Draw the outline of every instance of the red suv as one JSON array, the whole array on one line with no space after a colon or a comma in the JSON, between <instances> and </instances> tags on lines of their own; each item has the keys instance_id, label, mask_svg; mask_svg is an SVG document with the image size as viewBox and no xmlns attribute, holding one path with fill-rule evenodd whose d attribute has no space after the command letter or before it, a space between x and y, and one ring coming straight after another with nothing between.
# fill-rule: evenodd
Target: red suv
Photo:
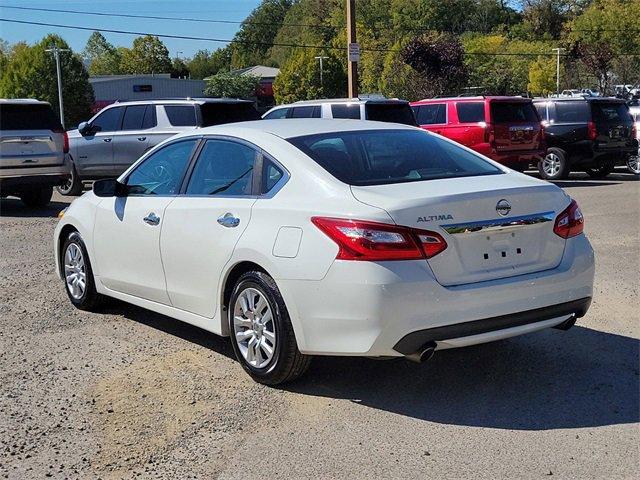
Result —
<instances>
[{"instance_id":1,"label":"red suv","mask_svg":"<svg viewBox=\"0 0 640 480\"><path fill-rule=\"evenodd\" d=\"M511 168L522 171L531 163L537 163L545 154L544 136L540 118L530 99L519 97L484 97L464 97L433 99L425 99L411 104L420 127L453 140Z\"/></svg>"}]
</instances>

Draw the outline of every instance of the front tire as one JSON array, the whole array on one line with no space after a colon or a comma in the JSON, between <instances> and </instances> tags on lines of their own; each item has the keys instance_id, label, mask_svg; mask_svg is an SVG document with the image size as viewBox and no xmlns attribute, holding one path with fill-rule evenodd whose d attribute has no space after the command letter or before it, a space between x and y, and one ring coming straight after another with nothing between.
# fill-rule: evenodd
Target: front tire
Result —
<instances>
[{"instance_id":1,"label":"front tire","mask_svg":"<svg viewBox=\"0 0 640 480\"><path fill-rule=\"evenodd\" d=\"M89 311L96 311L104 302L104 296L97 292L90 262L86 247L79 233L73 231L66 239L63 245L61 252L62 273L64 278L66 292L72 304L79 309Z\"/></svg>"},{"instance_id":2,"label":"front tire","mask_svg":"<svg viewBox=\"0 0 640 480\"><path fill-rule=\"evenodd\" d=\"M20 196L21 200L27 207L34 208L40 208L44 207L49 204L51 200L53 192L53 187L41 187L43 188L35 189L23 192Z\"/></svg>"},{"instance_id":3,"label":"front tire","mask_svg":"<svg viewBox=\"0 0 640 480\"><path fill-rule=\"evenodd\" d=\"M83 190L83 184L81 179L80 179L74 166L72 164L70 171L70 176L68 180L62 185L56 186L56 190L62 195L67 196L77 196L81 194Z\"/></svg>"},{"instance_id":4,"label":"front tire","mask_svg":"<svg viewBox=\"0 0 640 480\"><path fill-rule=\"evenodd\" d=\"M565 179L569 176L570 170L569 160L567 154L563 150L556 148L549 148L546 155L538 163L538 169L541 177L547 180L560 180Z\"/></svg>"},{"instance_id":5,"label":"front tire","mask_svg":"<svg viewBox=\"0 0 640 480\"><path fill-rule=\"evenodd\" d=\"M228 318L231 341L236 357L243 368L256 382L268 385L277 385L292 381L300 377L307 370L312 357L303 354L298 350L294 332L285 303L273 279L266 273L259 271L251 271L242 275L238 280L232 292L228 310Z\"/></svg>"},{"instance_id":6,"label":"front tire","mask_svg":"<svg viewBox=\"0 0 640 480\"><path fill-rule=\"evenodd\" d=\"M635 175L640 175L640 149L639 147L638 153L634 155L630 155L627 160L626 164L629 172Z\"/></svg>"}]
</instances>

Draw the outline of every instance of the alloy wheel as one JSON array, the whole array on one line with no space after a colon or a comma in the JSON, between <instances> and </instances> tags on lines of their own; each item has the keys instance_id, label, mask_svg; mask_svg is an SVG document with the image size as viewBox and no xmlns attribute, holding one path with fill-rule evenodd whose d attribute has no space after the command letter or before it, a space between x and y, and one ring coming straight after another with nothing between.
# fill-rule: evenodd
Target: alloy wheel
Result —
<instances>
[{"instance_id":1,"label":"alloy wheel","mask_svg":"<svg viewBox=\"0 0 640 480\"><path fill-rule=\"evenodd\" d=\"M640 174L640 150L639 148L638 154L633 156L630 156L627 162L628 169L633 173L636 174Z\"/></svg>"},{"instance_id":2,"label":"alloy wheel","mask_svg":"<svg viewBox=\"0 0 640 480\"><path fill-rule=\"evenodd\" d=\"M560 172L561 166L561 161L558 155L554 153L549 153L544 157L542 166L544 173L550 177L555 177Z\"/></svg>"},{"instance_id":3,"label":"alloy wheel","mask_svg":"<svg viewBox=\"0 0 640 480\"><path fill-rule=\"evenodd\" d=\"M66 286L70 294L74 299L79 300L83 297L86 289L86 271L84 259L82 251L76 243L70 243L66 250L64 260L64 269Z\"/></svg>"},{"instance_id":4,"label":"alloy wheel","mask_svg":"<svg viewBox=\"0 0 640 480\"><path fill-rule=\"evenodd\" d=\"M276 338L275 323L272 310L264 294L254 288L247 288L238 295L234 306L233 319L235 341L243 357L250 366L257 368L262 368L268 365L273 358L276 346Z\"/></svg>"}]
</instances>

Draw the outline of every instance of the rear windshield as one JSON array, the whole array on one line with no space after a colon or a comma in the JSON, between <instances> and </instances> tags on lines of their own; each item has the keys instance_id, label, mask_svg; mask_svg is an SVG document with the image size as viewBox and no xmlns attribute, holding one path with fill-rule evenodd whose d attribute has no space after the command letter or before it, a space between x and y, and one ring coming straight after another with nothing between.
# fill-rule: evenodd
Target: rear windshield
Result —
<instances>
[{"instance_id":1,"label":"rear windshield","mask_svg":"<svg viewBox=\"0 0 640 480\"><path fill-rule=\"evenodd\" d=\"M368 120L388 122L397 123L414 126L417 126L416 120L412 108L407 104L395 104L373 103L367 103L365 106L366 116Z\"/></svg>"},{"instance_id":2,"label":"rear windshield","mask_svg":"<svg viewBox=\"0 0 640 480\"><path fill-rule=\"evenodd\" d=\"M563 102L555 102L555 112L550 108L551 115L551 119L559 123L585 123L590 121L590 116L588 104L586 101L567 101Z\"/></svg>"},{"instance_id":3,"label":"rear windshield","mask_svg":"<svg viewBox=\"0 0 640 480\"><path fill-rule=\"evenodd\" d=\"M203 120L203 126L211 126L236 122L257 120L261 117L253 105L250 103L224 104L226 103L205 103L200 106Z\"/></svg>"},{"instance_id":4,"label":"rear windshield","mask_svg":"<svg viewBox=\"0 0 640 480\"><path fill-rule=\"evenodd\" d=\"M58 119L54 113L50 105L42 104L23 104L19 105L13 104L4 104L0 106L0 130L54 130L62 128Z\"/></svg>"},{"instance_id":5,"label":"rear windshield","mask_svg":"<svg viewBox=\"0 0 640 480\"><path fill-rule=\"evenodd\" d=\"M538 116L532 103L524 102L491 102L491 114L493 123L529 122L538 122L539 120Z\"/></svg>"},{"instance_id":6,"label":"rear windshield","mask_svg":"<svg viewBox=\"0 0 640 480\"><path fill-rule=\"evenodd\" d=\"M628 123L632 121L628 107L622 103L614 103L592 102L592 108L593 118L595 122L607 122Z\"/></svg>"},{"instance_id":7,"label":"rear windshield","mask_svg":"<svg viewBox=\"0 0 640 480\"><path fill-rule=\"evenodd\" d=\"M405 130L366 130L364 131L339 132L305 136L289 139L289 142L301 150L339 180L348 184L360 186L401 183L426 180L483 175L499 174L503 172L479 156L464 149L450 142L421 131Z\"/></svg>"}]
</instances>

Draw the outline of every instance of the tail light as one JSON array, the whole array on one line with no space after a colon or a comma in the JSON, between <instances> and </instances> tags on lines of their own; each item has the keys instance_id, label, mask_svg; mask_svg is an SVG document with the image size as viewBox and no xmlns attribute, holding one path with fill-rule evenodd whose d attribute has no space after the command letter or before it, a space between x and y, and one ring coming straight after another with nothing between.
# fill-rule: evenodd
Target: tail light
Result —
<instances>
[{"instance_id":1,"label":"tail light","mask_svg":"<svg viewBox=\"0 0 640 480\"><path fill-rule=\"evenodd\" d=\"M588 123L588 138L591 140L596 140L598 136L597 128L595 122L591 121L589 122Z\"/></svg>"},{"instance_id":2,"label":"tail light","mask_svg":"<svg viewBox=\"0 0 640 480\"><path fill-rule=\"evenodd\" d=\"M322 217L312 217L312 222L339 246L339 251L336 258L342 260L378 261L393 260L412 260L430 258L444 251L447 247L446 242L440 233L381 223L346 219Z\"/></svg>"},{"instance_id":3,"label":"tail light","mask_svg":"<svg viewBox=\"0 0 640 480\"><path fill-rule=\"evenodd\" d=\"M637 126L636 123L633 123L631 129L631 138L637 138L638 134L637 130Z\"/></svg>"},{"instance_id":4,"label":"tail light","mask_svg":"<svg viewBox=\"0 0 640 480\"><path fill-rule=\"evenodd\" d=\"M569 206L557 216L554 226L554 232L559 236L566 239L578 235L583 232L584 226L584 217L576 201L572 200Z\"/></svg>"},{"instance_id":5,"label":"tail light","mask_svg":"<svg viewBox=\"0 0 640 480\"><path fill-rule=\"evenodd\" d=\"M62 133L63 135L63 152L68 154L69 150L69 140L67 132L62 128L56 128L58 129L53 129L53 132L58 133Z\"/></svg>"},{"instance_id":6,"label":"tail light","mask_svg":"<svg viewBox=\"0 0 640 480\"><path fill-rule=\"evenodd\" d=\"M487 123L485 127L484 136L484 142L489 144L492 145L495 143L495 134L494 125L489 123Z\"/></svg>"}]
</instances>

